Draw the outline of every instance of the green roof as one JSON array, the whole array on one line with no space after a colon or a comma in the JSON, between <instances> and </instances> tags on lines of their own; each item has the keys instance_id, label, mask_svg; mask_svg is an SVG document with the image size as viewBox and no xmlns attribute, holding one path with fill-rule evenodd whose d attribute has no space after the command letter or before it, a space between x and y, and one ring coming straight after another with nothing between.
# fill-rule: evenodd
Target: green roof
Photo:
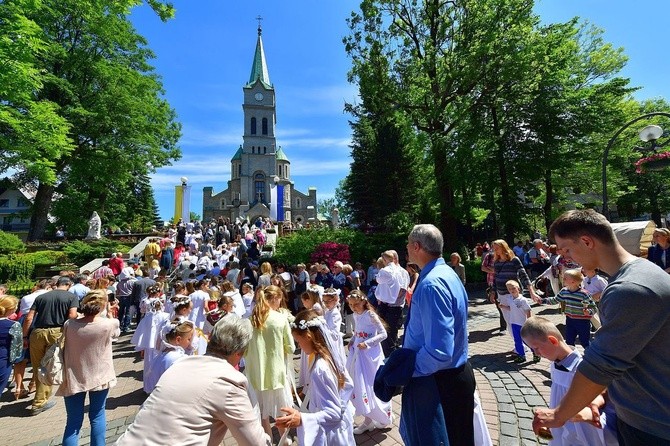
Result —
<instances>
[{"instance_id":1,"label":"green roof","mask_svg":"<svg viewBox=\"0 0 670 446\"><path fill-rule=\"evenodd\" d=\"M259 26L258 31L258 37L251 73L247 87L253 86L258 80L265 88L269 89L273 88L270 80L262 42L261 33L261 29Z\"/></svg>"},{"instance_id":2,"label":"green roof","mask_svg":"<svg viewBox=\"0 0 670 446\"><path fill-rule=\"evenodd\" d=\"M242 147L240 144L240 146L230 161L241 160L242 151Z\"/></svg>"},{"instance_id":3,"label":"green roof","mask_svg":"<svg viewBox=\"0 0 670 446\"><path fill-rule=\"evenodd\" d=\"M281 161L285 161L289 162L289 160L285 154L281 146L276 150L276 160Z\"/></svg>"}]
</instances>

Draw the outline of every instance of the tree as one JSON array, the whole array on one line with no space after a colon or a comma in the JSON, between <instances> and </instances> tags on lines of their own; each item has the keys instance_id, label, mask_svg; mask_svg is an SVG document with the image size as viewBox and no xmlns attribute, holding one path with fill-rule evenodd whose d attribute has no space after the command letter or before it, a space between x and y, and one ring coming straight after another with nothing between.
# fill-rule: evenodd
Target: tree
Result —
<instances>
[{"instance_id":1,"label":"tree","mask_svg":"<svg viewBox=\"0 0 670 446\"><path fill-rule=\"evenodd\" d=\"M352 13L349 23L351 34L345 38L346 49L352 60L352 79L359 82L366 66L371 63L374 48L379 45L379 52L387 61L389 71L388 78L397 86L389 92L393 97L380 92L379 100L388 105L392 104L409 117L415 128L426 136L428 157L432 165L440 211L440 223L447 249L454 249L457 245L458 221L456 195L458 188L452 177L455 167L453 160L457 148L449 137L477 100L475 90L487 72L491 59L495 58L494 45L513 29L520 18L531 14L532 2L521 0L465 0L458 2L446 2L439 0L429 0L419 3L412 0L364 0L361 4L361 13Z\"/></svg>"},{"instance_id":2,"label":"tree","mask_svg":"<svg viewBox=\"0 0 670 446\"><path fill-rule=\"evenodd\" d=\"M41 83L30 93L34 101L53 105L53 109L68 128L69 143L53 147L47 142L33 146L34 158L47 160L40 174L36 174L30 164L21 160L31 160L30 153L22 146L3 148L9 156L6 166L17 170L16 179L37 189L28 239L34 240L43 237L53 200L79 200L86 205L86 214L78 214L80 219L87 220L89 211L97 209L103 215L107 206L113 208L118 195L113 194L112 189L127 190L137 174L146 174L181 156L176 144L180 134L180 126L175 120L175 113L164 99L160 80L148 62L153 56L142 37L138 35L127 18L131 8L140 2L134 0L90 2L75 0L32 2L28 4L20 0L9 0L0 5L3 11L22 4L25 18L39 28L37 36L42 49L33 58L32 67L42 74ZM172 5L155 1L148 2L164 20L172 14Z\"/></svg>"}]
</instances>

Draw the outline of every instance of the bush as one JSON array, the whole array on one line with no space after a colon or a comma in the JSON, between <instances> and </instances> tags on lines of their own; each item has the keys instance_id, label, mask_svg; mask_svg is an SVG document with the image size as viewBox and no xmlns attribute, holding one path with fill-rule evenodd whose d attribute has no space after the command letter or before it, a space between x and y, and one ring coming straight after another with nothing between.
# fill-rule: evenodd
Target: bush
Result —
<instances>
[{"instance_id":1,"label":"bush","mask_svg":"<svg viewBox=\"0 0 670 446\"><path fill-rule=\"evenodd\" d=\"M103 239L99 241L86 242L78 240L66 243L62 248L67 257L67 260L77 265L81 266L97 258L110 257L112 252L128 252L128 247L122 243L114 240L107 239Z\"/></svg>"},{"instance_id":2,"label":"bush","mask_svg":"<svg viewBox=\"0 0 670 446\"><path fill-rule=\"evenodd\" d=\"M310 257L310 263L326 263L331 270L336 261L339 261L345 264L350 263L351 259L348 245L331 242L326 242L317 246L315 250Z\"/></svg>"},{"instance_id":3,"label":"bush","mask_svg":"<svg viewBox=\"0 0 670 446\"><path fill-rule=\"evenodd\" d=\"M388 232L384 233L368 234L352 229L340 229L336 230L321 228L323 229L305 229L294 232L287 236L278 237L274 257L276 261L290 265L308 262L312 254L321 243L332 242L349 246L350 262L360 261L365 265L372 259L377 259L384 250L395 249L403 258L408 234Z\"/></svg>"},{"instance_id":4,"label":"bush","mask_svg":"<svg viewBox=\"0 0 670 446\"><path fill-rule=\"evenodd\" d=\"M25 251L25 245L18 236L13 234L2 231L0 231L0 255L9 254L21 253Z\"/></svg>"},{"instance_id":5,"label":"bush","mask_svg":"<svg viewBox=\"0 0 670 446\"><path fill-rule=\"evenodd\" d=\"M462 261L464 265L466 274L466 283L482 283L486 281L486 274L481 270L482 258L478 258L474 260L468 260ZM446 259L447 263L450 259Z\"/></svg>"},{"instance_id":6,"label":"bush","mask_svg":"<svg viewBox=\"0 0 670 446\"><path fill-rule=\"evenodd\" d=\"M66 259L64 253L55 251L39 251L39 252L20 254L14 254L0 257L0 281L32 280L35 275L36 266L48 266L57 265Z\"/></svg>"}]
</instances>

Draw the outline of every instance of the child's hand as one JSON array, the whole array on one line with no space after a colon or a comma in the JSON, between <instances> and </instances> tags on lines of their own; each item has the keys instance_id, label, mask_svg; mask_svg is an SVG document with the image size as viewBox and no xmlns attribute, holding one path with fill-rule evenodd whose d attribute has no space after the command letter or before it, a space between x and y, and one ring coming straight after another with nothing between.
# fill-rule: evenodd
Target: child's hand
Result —
<instances>
[{"instance_id":1,"label":"child's hand","mask_svg":"<svg viewBox=\"0 0 670 446\"><path fill-rule=\"evenodd\" d=\"M364 342L362 342L358 344L358 348L362 350L368 348L367 344Z\"/></svg>"},{"instance_id":2,"label":"child's hand","mask_svg":"<svg viewBox=\"0 0 670 446\"><path fill-rule=\"evenodd\" d=\"M301 424L301 415L299 410L292 408L285 407L279 410L287 415L279 417L275 420L277 427L282 428L290 429L291 428L298 428Z\"/></svg>"}]
</instances>

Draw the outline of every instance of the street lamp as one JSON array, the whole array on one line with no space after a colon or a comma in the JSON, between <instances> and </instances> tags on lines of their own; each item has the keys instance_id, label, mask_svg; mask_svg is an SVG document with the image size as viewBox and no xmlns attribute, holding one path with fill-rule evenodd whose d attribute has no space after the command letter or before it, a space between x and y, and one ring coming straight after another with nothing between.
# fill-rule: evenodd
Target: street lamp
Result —
<instances>
[{"instance_id":1,"label":"street lamp","mask_svg":"<svg viewBox=\"0 0 670 446\"><path fill-rule=\"evenodd\" d=\"M610 150L618 136L625 130L632 125L642 120L655 116L662 116L670 118L670 113L664 112L653 112L645 114L627 122L620 128L616 132L608 142L603 154L602 165L602 200L603 204L602 208L603 214L609 221L610 218L608 205L607 184L607 171L608 155ZM651 147L647 148L635 148L639 150L648 150L655 151L659 146L656 142L663 134L663 129L656 125L648 125L639 132L639 136L642 141L651 143Z\"/></svg>"}]
</instances>

